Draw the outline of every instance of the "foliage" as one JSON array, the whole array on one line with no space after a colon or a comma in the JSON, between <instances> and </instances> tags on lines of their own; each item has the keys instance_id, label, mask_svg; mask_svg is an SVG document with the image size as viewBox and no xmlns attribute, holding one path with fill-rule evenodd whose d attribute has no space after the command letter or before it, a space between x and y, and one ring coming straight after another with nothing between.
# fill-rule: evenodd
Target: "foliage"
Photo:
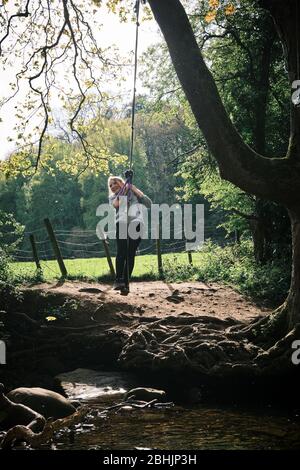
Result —
<instances>
[{"instance_id":1,"label":"foliage","mask_svg":"<svg viewBox=\"0 0 300 470\"><path fill-rule=\"evenodd\" d=\"M137 134L143 144L147 163L147 172L149 176L149 192L154 199L156 203L168 203L172 204L176 201L175 186L182 183L181 175L176 175L172 169L172 165L179 155L184 152L190 147L191 137L191 133L185 122L183 110L178 105L173 105L161 104L160 108L153 109L151 99L149 99L144 108L138 113L137 120Z\"/></svg>"},{"instance_id":2,"label":"foliage","mask_svg":"<svg viewBox=\"0 0 300 470\"><path fill-rule=\"evenodd\" d=\"M6 213L0 210L0 281L4 281L8 279L9 270L8 269L8 264L10 259L10 255L20 243L23 230L21 224L17 223L12 214Z\"/></svg>"},{"instance_id":3,"label":"foliage","mask_svg":"<svg viewBox=\"0 0 300 470\"><path fill-rule=\"evenodd\" d=\"M0 247L4 252L8 254L13 251L19 244L23 234L24 228L22 225L15 220L12 214L0 211Z\"/></svg>"},{"instance_id":4,"label":"foliage","mask_svg":"<svg viewBox=\"0 0 300 470\"><path fill-rule=\"evenodd\" d=\"M225 248L208 241L204 244L200 254L201 260L192 266L187 265L177 261L175 256L165 267L165 276L169 281L198 280L204 282L221 282L230 285L242 293L247 295L256 300L264 301L270 305L277 306L284 300L289 289L290 277L289 268L284 257L268 263L264 265L257 265L254 260L253 253L253 246L249 240L243 240L240 244L228 245Z\"/></svg>"},{"instance_id":5,"label":"foliage","mask_svg":"<svg viewBox=\"0 0 300 470\"><path fill-rule=\"evenodd\" d=\"M63 162L64 168L75 172L78 167L89 166L98 172L107 163L107 147L95 145L86 132L86 123L91 117L91 104L104 104L106 99L107 83L119 81L125 60L111 47L106 49L98 44L96 32L101 29L102 9L106 7L115 12L117 2L110 0L106 2L71 2L67 0L30 0L24 2L17 1L2 3L0 19L0 63L10 78L0 102L0 110L10 103L14 106L16 124L13 130L14 137L8 138L16 144L16 154L2 164L2 171L11 175L20 172L30 174L37 170L40 160L47 161L49 145L45 148L47 137L61 131L73 146L73 150ZM124 20L132 5L128 0L127 6L119 5L119 14ZM57 114L58 101L60 110L58 118ZM21 96L22 106L17 100Z\"/></svg>"},{"instance_id":6,"label":"foliage","mask_svg":"<svg viewBox=\"0 0 300 470\"><path fill-rule=\"evenodd\" d=\"M41 314L46 322L60 320L66 320L68 319L70 314L77 311L79 306L77 301L74 299L68 299L64 301L64 302L61 306L57 307L53 307L53 305L48 305L50 306L45 307Z\"/></svg>"},{"instance_id":7,"label":"foliage","mask_svg":"<svg viewBox=\"0 0 300 470\"><path fill-rule=\"evenodd\" d=\"M18 245L19 245L23 231L23 227L18 223L10 213L6 213L0 210L0 310L7 310L17 302L21 298L14 282L12 282L12 273L10 268L11 254Z\"/></svg>"},{"instance_id":8,"label":"foliage","mask_svg":"<svg viewBox=\"0 0 300 470\"><path fill-rule=\"evenodd\" d=\"M262 154L273 157L285 153L288 140L289 127L288 110L289 93L288 78L283 64L281 46L274 33L274 28L269 15L261 9L257 14L257 7L251 2L244 2L242 7L239 2L213 1L195 2L185 2L202 52L214 77L227 112L246 143ZM188 128L191 137L189 143L190 152L177 162L177 174L183 181L176 189L180 198L187 202L200 193L210 204L210 208L221 215L220 226L224 227L229 234L236 230L241 234L249 234L254 230L249 221L254 218L261 224L268 235L268 243L273 245L267 252L278 252L277 240L286 243L290 242L286 211L276 204L259 200L221 179L214 160L201 136L190 112L186 109L184 123ZM154 46L145 54L143 75L145 83L151 92L154 105L175 107L178 102L183 108L186 104L165 47L159 48Z\"/></svg>"},{"instance_id":9,"label":"foliage","mask_svg":"<svg viewBox=\"0 0 300 470\"><path fill-rule=\"evenodd\" d=\"M182 187L177 189L184 199L188 201L200 192L210 204L210 210L218 210L222 209L222 216L219 226L224 227L228 235L238 229L242 233L249 233L249 228L246 220L238 214L238 211L247 215L252 215L254 208L254 199L249 195L225 180L222 180L214 165L210 161L209 156L205 150L195 151L195 153L187 158L185 162L181 164L178 172L182 177L184 183Z\"/></svg>"},{"instance_id":10,"label":"foliage","mask_svg":"<svg viewBox=\"0 0 300 470\"><path fill-rule=\"evenodd\" d=\"M205 16L205 20L208 24L215 20L218 16L222 15L229 16L234 15L236 10L235 4L239 3L237 2L230 2L222 0L209 0L208 2L209 6L209 10Z\"/></svg>"}]
</instances>

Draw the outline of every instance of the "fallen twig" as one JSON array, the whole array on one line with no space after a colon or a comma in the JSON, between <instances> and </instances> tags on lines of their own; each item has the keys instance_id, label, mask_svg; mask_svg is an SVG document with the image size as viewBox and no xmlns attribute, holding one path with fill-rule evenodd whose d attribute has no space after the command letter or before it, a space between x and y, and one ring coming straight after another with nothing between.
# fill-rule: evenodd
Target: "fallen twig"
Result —
<instances>
[{"instance_id":1,"label":"fallen twig","mask_svg":"<svg viewBox=\"0 0 300 470\"><path fill-rule=\"evenodd\" d=\"M48 420L45 425L44 429L39 433L35 433L30 429L26 426L20 425L15 426L8 431L2 441L0 445L0 449L7 449L12 447L13 443L16 439L27 442L31 447L37 447L51 439L55 431L57 431L61 429L81 422L83 418L89 410L89 408L85 406L78 408L72 415L67 417L53 421L52 420Z\"/></svg>"}]
</instances>

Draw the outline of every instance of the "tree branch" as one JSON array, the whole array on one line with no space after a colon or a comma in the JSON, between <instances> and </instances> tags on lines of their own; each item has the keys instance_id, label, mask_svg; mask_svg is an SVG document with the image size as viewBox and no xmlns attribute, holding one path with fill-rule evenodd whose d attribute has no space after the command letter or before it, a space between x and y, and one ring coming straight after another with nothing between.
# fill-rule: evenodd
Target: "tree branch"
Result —
<instances>
[{"instance_id":1,"label":"tree branch","mask_svg":"<svg viewBox=\"0 0 300 470\"><path fill-rule=\"evenodd\" d=\"M11 54L14 49L16 57L20 57L22 62L21 69L16 75L16 80L10 96L6 96L0 104L0 108L15 97L20 91L21 80L27 80L30 89L39 99L39 105L37 109L42 110L43 118L40 130L35 164L28 167L37 169L40 162L44 140L49 126L51 109L50 92L53 87L59 89L56 84L56 66L64 62L71 62L72 74L79 92L75 97L60 89L61 93L67 96L76 105L72 105L72 115L69 120L69 124L73 138L79 141L86 157L87 167L92 159L95 162L106 157L99 157L99 151L93 145L88 142L76 121L81 117L88 90L94 87L102 100L102 95L99 85L99 78L94 76L94 70L98 70L92 62L95 58L105 65L109 63L102 55L89 23L78 5L72 0L63 0L59 3L62 9L56 9L49 0L37 0L36 4L27 0L25 11L11 16L3 19L7 22L6 33L0 40L0 47L4 40L10 37L9 48L5 51L6 55ZM36 7L31 11L29 25L25 24L21 34L11 26L13 19L18 17L29 16L29 5ZM24 134L29 118L23 120L19 130L19 134ZM69 38L66 44L62 44L62 38L64 34ZM89 81L85 80L88 73Z\"/></svg>"},{"instance_id":2,"label":"tree branch","mask_svg":"<svg viewBox=\"0 0 300 470\"><path fill-rule=\"evenodd\" d=\"M8 21L5 35L0 39L0 56L2 56L2 45L6 38L9 36L10 32L11 24L13 19L16 18L27 17L30 15L29 10L29 8L30 0L27 0L26 6L25 7L25 11L14 14L9 17Z\"/></svg>"},{"instance_id":3,"label":"tree branch","mask_svg":"<svg viewBox=\"0 0 300 470\"><path fill-rule=\"evenodd\" d=\"M197 145L191 149L182 153L175 158L171 160L171 161L167 163L167 166L169 166L176 162L178 162L179 159L187 155L190 155L194 153L200 148L203 146L200 144L198 145Z\"/></svg>"},{"instance_id":4,"label":"tree branch","mask_svg":"<svg viewBox=\"0 0 300 470\"><path fill-rule=\"evenodd\" d=\"M252 215L247 214L237 209L233 208L227 210L234 213L238 215L247 220L258 220L258 217L252 214Z\"/></svg>"},{"instance_id":5,"label":"tree branch","mask_svg":"<svg viewBox=\"0 0 300 470\"><path fill-rule=\"evenodd\" d=\"M245 191L270 200L281 203L287 206L300 202L299 182L300 178L300 168L287 158L265 158L250 148L243 140L233 125L228 116L221 100L214 80L204 61L185 11L179 0L149 0L149 4L165 38L177 75L189 102L199 127L202 131L210 150L217 161L219 166L221 177L231 182Z\"/></svg>"}]
</instances>

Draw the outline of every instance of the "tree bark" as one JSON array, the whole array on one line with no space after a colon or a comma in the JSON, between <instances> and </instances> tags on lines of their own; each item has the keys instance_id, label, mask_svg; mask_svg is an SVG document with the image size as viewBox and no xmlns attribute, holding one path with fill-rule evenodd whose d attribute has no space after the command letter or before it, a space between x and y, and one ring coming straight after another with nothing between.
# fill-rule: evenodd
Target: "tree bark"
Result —
<instances>
[{"instance_id":1,"label":"tree bark","mask_svg":"<svg viewBox=\"0 0 300 470\"><path fill-rule=\"evenodd\" d=\"M257 218L258 219L254 218L253 219L249 221L251 230L254 249L254 255L256 262L262 264L265 260L265 246L264 227L262 222L261 219Z\"/></svg>"},{"instance_id":2,"label":"tree bark","mask_svg":"<svg viewBox=\"0 0 300 470\"><path fill-rule=\"evenodd\" d=\"M255 151L262 155L266 154L266 125L268 106L268 97L270 89L270 75L272 55L272 51L275 39L275 31L272 23L272 19L266 14L263 22L262 29L264 33L259 61L259 67L256 75L253 79L253 86L255 87L254 108L253 137L253 144ZM267 261L270 252L267 238L268 232L267 228L266 211L263 202L260 198L256 198L255 207L256 218L250 219L250 226L253 242L256 262L261 264Z\"/></svg>"},{"instance_id":3,"label":"tree bark","mask_svg":"<svg viewBox=\"0 0 300 470\"><path fill-rule=\"evenodd\" d=\"M285 303L287 313L288 325L288 329L292 329L296 324L300 322L300 207L298 206L297 208L289 209L289 214L291 222L292 242L292 258L293 260L291 278L291 283L289 293Z\"/></svg>"},{"instance_id":4,"label":"tree bark","mask_svg":"<svg viewBox=\"0 0 300 470\"><path fill-rule=\"evenodd\" d=\"M255 111L254 109L255 116L253 134L253 142L255 151L262 155L264 155L266 151L266 121L268 105L268 97L270 89L270 75L272 55L272 50L274 45L275 35L274 27L270 18L266 15L262 28L264 32L263 43L260 56L259 67L260 68L257 72L258 78L255 77L255 83L254 83L256 91L255 102Z\"/></svg>"}]
</instances>

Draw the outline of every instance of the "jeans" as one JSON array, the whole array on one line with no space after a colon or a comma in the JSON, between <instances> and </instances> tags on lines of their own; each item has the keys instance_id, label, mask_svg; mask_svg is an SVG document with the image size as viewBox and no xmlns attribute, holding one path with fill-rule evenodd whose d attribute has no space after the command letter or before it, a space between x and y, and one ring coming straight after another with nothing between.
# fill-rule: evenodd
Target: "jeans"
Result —
<instances>
[{"instance_id":1,"label":"jeans","mask_svg":"<svg viewBox=\"0 0 300 470\"><path fill-rule=\"evenodd\" d=\"M129 282L128 275L131 276L134 266L135 257L136 251L141 241L141 238L133 239L128 236L128 239L119 239L119 222L116 226L117 255L116 256L116 282L124 282L127 286ZM127 267L127 257L128 259L128 270ZM139 225L136 230L140 229Z\"/></svg>"}]
</instances>

